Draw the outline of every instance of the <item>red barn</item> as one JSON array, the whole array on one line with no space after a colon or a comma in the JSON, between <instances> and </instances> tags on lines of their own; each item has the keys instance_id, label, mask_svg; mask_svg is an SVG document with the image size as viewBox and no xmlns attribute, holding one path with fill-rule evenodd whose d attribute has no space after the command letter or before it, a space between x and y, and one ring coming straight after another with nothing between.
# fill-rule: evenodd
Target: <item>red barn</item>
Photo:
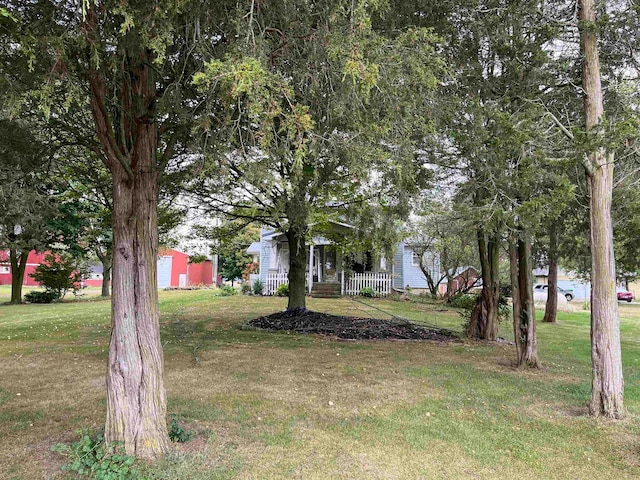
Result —
<instances>
[{"instance_id":1,"label":"red barn","mask_svg":"<svg viewBox=\"0 0 640 480\"><path fill-rule=\"evenodd\" d=\"M30 275L39 264L43 262L46 254L46 252L39 253L35 251L31 251L28 256L27 263L25 270L25 275L23 281L23 285L32 286L38 286L39 284ZM0 285L11 285L11 269L9 253L8 251L0 251Z\"/></svg>"},{"instance_id":2,"label":"red barn","mask_svg":"<svg viewBox=\"0 0 640 480\"><path fill-rule=\"evenodd\" d=\"M193 264L188 264L189 255L174 249L161 249L158 258L158 288L175 287L182 287L213 284L213 268L212 261L208 259L201 263Z\"/></svg>"},{"instance_id":3,"label":"red barn","mask_svg":"<svg viewBox=\"0 0 640 480\"><path fill-rule=\"evenodd\" d=\"M161 249L158 258L158 288L173 287L182 287L213 284L213 267L212 262L209 258L200 264L188 264L189 255L174 249ZM31 251L28 257L23 284L29 286L35 286L39 285L29 274L34 272L35 268L43 262L47 252L39 253ZM11 269L8 251L0 251L0 285L11 285ZM92 275L85 281L84 285L102 287L102 265L97 265L92 268Z\"/></svg>"}]
</instances>

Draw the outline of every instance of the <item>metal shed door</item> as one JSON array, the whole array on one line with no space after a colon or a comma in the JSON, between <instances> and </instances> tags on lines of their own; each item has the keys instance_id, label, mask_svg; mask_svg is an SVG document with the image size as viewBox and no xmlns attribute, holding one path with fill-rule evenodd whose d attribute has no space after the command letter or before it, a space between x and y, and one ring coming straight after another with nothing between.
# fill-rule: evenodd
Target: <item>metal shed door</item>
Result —
<instances>
[{"instance_id":1,"label":"metal shed door","mask_svg":"<svg viewBox=\"0 0 640 480\"><path fill-rule=\"evenodd\" d=\"M172 256L162 256L158 258L157 266L158 270L158 288L163 288L171 286L171 278Z\"/></svg>"}]
</instances>

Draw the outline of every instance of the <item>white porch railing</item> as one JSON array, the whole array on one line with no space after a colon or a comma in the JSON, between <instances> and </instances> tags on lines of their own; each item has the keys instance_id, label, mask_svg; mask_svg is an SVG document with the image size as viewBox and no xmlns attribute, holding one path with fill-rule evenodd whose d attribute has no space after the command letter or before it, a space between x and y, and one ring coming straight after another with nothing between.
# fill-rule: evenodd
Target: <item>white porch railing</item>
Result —
<instances>
[{"instance_id":1,"label":"white porch railing","mask_svg":"<svg viewBox=\"0 0 640 480\"><path fill-rule=\"evenodd\" d=\"M356 273L349 276L345 282L345 294L351 296L355 296L359 294L361 289L366 288L371 288L380 296L385 296L390 294L392 289L392 281L393 275L389 273L378 273L366 272L364 273Z\"/></svg>"},{"instance_id":2,"label":"white porch railing","mask_svg":"<svg viewBox=\"0 0 640 480\"><path fill-rule=\"evenodd\" d=\"M275 294L277 287L283 284L288 284L288 273L268 273L266 277L266 283L263 289L263 295L271 296Z\"/></svg>"}]
</instances>

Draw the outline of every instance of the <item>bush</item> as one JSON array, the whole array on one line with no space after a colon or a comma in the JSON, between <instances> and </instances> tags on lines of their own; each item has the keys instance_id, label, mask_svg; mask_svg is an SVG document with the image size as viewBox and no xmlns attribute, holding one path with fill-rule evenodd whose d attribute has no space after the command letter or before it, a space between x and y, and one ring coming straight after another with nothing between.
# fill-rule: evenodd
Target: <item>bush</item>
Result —
<instances>
[{"instance_id":1,"label":"bush","mask_svg":"<svg viewBox=\"0 0 640 480\"><path fill-rule=\"evenodd\" d=\"M277 287L275 291L275 295L281 297L288 297L289 295L289 285L287 284L282 284Z\"/></svg>"},{"instance_id":2,"label":"bush","mask_svg":"<svg viewBox=\"0 0 640 480\"><path fill-rule=\"evenodd\" d=\"M29 303L37 303L46 304L51 303L59 299L59 294L50 290L44 291L31 291L25 295L25 301Z\"/></svg>"},{"instance_id":3,"label":"bush","mask_svg":"<svg viewBox=\"0 0 640 480\"><path fill-rule=\"evenodd\" d=\"M253 284L253 293L256 295L262 295L264 289L264 285L260 279L256 279Z\"/></svg>"},{"instance_id":4,"label":"bush","mask_svg":"<svg viewBox=\"0 0 640 480\"><path fill-rule=\"evenodd\" d=\"M364 287L359 291L359 295L363 297L369 298L373 298L376 297L376 293L374 289L370 287Z\"/></svg>"},{"instance_id":5,"label":"bush","mask_svg":"<svg viewBox=\"0 0 640 480\"><path fill-rule=\"evenodd\" d=\"M170 427L168 433L171 441L180 443L184 443L192 439L195 433L187 430L179 424L176 415L172 413Z\"/></svg>"},{"instance_id":6,"label":"bush","mask_svg":"<svg viewBox=\"0 0 640 480\"><path fill-rule=\"evenodd\" d=\"M65 444L54 445L51 450L60 453L68 458L68 462L61 469L76 473L78 478L89 478L99 480L133 480L141 478L134 466L135 458L122 453L122 449L113 455L106 447L102 433L95 434L91 431L81 432L81 438L70 446Z\"/></svg>"},{"instance_id":7,"label":"bush","mask_svg":"<svg viewBox=\"0 0 640 480\"><path fill-rule=\"evenodd\" d=\"M222 296L232 296L237 294L237 290L233 287L229 285L221 285L219 289L219 295Z\"/></svg>"},{"instance_id":8,"label":"bush","mask_svg":"<svg viewBox=\"0 0 640 480\"><path fill-rule=\"evenodd\" d=\"M43 262L35 268L34 273L29 275L46 288L44 289L56 295L55 299L63 298L70 289L75 293L81 289L81 282L88 274L87 268L77 259L65 252L56 254L48 253Z\"/></svg>"},{"instance_id":9,"label":"bush","mask_svg":"<svg viewBox=\"0 0 640 480\"><path fill-rule=\"evenodd\" d=\"M251 292L251 287L247 282L241 284L241 293L244 294L250 294Z\"/></svg>"},{"instance_id":10,"label":"bush","mask_svg":"<svg viewBox=\"0 0 640 480\"><path fill-rule=\"evenodd\" d=\"M471 311L473 308L477 298L477 295L466 294L460 295L454 298L449 302L452 307L459 308Z\"/></svg>"}]
</instances>

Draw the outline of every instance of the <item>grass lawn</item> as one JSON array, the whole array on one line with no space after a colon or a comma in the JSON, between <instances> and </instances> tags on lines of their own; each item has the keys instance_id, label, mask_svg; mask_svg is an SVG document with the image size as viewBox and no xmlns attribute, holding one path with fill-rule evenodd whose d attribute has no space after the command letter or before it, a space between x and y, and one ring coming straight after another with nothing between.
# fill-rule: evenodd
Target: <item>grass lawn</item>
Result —
<instances>
[{"instance_id":1,"label":"grass lawn","mask_svg":"<svg viewBox=\"0 0 640 480\"><path fill-rule=\"evenodd\" d=\"M623 479L640 477L640 307L633 305L620 305L628 417L616 422L593 420L585 416L590 387L589 315L585 312L560 313L558 325L538 324L540 358L545 368L539 371L513 370L514 347L503 344L339 341L315 336L257 331L241 327L246 320L285 308L283 298L215 297L211 291L172 291L159 294L169 413L175 413L197 436L188 443L175 445L171 454L159 465L143 468L148 478L161 479L329 479L486 479ZM54 443L75 441L78 429L102 426L105 417L104 380L109 334L109 301L93 297L51 305L0 306L0 479L65 478L59 469L64 459L48 450ZM424 323L460 329L460 315L437 304L417 304L377 300L369 303L387 312ZM330 313L388 318L382 311L350 300L308 299L309 308ZM8 299L7 287L0 287L0 302ZM502 336L510 338L510 324L503 325Z\"/></svg>"}]
</instances>

